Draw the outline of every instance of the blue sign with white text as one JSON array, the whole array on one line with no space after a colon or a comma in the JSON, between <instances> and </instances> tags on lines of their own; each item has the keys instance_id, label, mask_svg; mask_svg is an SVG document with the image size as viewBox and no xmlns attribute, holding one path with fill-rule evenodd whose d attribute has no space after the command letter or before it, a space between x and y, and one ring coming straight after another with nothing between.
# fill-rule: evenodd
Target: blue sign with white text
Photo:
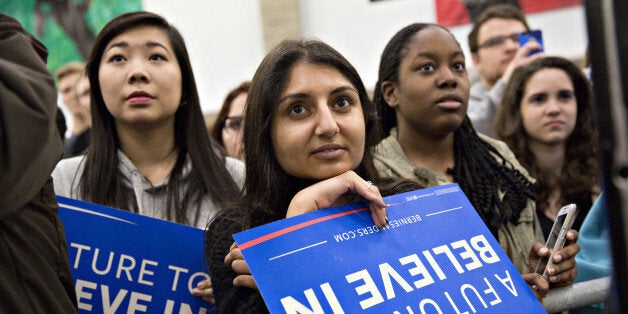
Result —
<instances>
[{"instance_id":1,"label":"blue sign with white text","mask_svg":"<svg viewBox=\"0 0 628 314\"><path fill-rule=\"evenodd\" d=\"M387 197L389 225L383 229L375 227L365 202L322 210L278 221L239 233L234 235L268 307L272 313L508 313L547 313L543 308L457 184L450 184Z\"/></svg>"},{"instance_id":2,"label":"blue sign with white text","mask_svg":"<svg viewBox=\"0 0 628 314\"><path fill-rule=\"evenodd\" d=\"M59 214L65 228L71 270L75 284L80 313L136 313L140 312L153 313L210 313L214 306L192 295L191 290L201 281L209 277L204 256L204 230L140 215L99 205L57 196L59 207Z\"/></svg>"}]
</instances>

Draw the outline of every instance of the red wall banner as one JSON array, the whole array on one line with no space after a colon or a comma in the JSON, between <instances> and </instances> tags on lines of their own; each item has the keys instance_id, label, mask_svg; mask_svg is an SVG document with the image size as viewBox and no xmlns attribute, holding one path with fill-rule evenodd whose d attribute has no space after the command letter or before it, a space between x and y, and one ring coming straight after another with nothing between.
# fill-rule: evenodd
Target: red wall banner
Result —
<instances>
[{"instance_id":1,"label":"red wall banner","mask_svg":"<svg viewBox=\"0 0 628 314\"><path fill-rule=\"evenodd\" d=\"M498 3L518 3L524 12L528 14L538 12L579 5L582 5L582 0L520 0L502 1L480 0L435 0L436 7L437 23L446 27L468 24L471 20L468 8L480 6L487 6L489 2Z\"/></svg>"}]
</instances>

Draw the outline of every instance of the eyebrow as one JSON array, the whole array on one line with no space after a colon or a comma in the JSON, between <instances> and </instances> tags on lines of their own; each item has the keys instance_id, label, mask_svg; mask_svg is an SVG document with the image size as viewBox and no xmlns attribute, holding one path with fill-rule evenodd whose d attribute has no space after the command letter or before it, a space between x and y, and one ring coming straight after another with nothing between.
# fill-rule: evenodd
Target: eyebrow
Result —
<instances>
[{"instance_id":1,"label":"eyebrow","mask_svg":"<svg viewBox=\"0 0 628 314\"><path fill-rule=\"evenodd\" d=\"M126 41L122 41L122 42L115 43L105 50L105 52L110 50L114 48L114 47L125 48L129 47L129 45ZM150 41L145 44L145 45L151 48L154 47L160 47L164 49L169 52L168 48L162 44L157 42Z\"/></svg>"},{"instance_id":2,"label":"eyebrow","mask_svg":"<svg viewBox=\"0 0 628 314\"><path fill-rule=\"evenodd\" d=\"M305 93L292 93L294 94L289 94L282 97L276 103L280 104L286 100L289 99L300 99L309 98L310 96L309 94ZM336 88L329 93L329 95L333 95L348 90L354 91L355 93L359 94L357 90L351 86L342 86L337 88Z\"/></svg>"},{"instance_id":3,"label":"eyebrow","mask_svg":"<svg viewBox=\"0 0 628 314\"><path fill-rule=\"evenodd\" d=\"M419 52L413 59L414 62L417 58L422 57L434 59L436 58L436 53L428 52ZM456 51L450 56L453 57L457 57L459 56L464 57L464 53L461 51Z\"/></svg>"}]
</instances>

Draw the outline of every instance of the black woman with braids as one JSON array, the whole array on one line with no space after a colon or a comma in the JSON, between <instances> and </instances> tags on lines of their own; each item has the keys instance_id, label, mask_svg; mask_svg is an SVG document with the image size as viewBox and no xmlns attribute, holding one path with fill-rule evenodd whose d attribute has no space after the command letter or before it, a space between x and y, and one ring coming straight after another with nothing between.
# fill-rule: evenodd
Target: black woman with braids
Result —
<instances>
[{"instance_id":1,"label":"black woman with braids","mask_svg":"<svg viewBox=\"0 0 628 314\"><path fill-rule=\"evenodd\" d=\"M434 24L412 24L399 31L388 43L381 57L378 81L375 90L374 96L387 137L376 147L375 161L381 176L394 176L416 179L428 186L457 182L468 197L481 217L528 283L532 285L540 276L532 273L539 257L547 254L548 250L540 242L544 242L538 220L535 214L535 192L532 182L507 146L503 143L476 133L466 115L470 85L465 65L465 56L456 40L446 29ZM561 259L551 272L549 282L553 285L563 285L571 283L576 275L575 255L580 247L575 243L577 231L569 230L568 245L559 252ZM540 289L536 294L541 296L548 290Z\"/></svg>"}]
</instances>

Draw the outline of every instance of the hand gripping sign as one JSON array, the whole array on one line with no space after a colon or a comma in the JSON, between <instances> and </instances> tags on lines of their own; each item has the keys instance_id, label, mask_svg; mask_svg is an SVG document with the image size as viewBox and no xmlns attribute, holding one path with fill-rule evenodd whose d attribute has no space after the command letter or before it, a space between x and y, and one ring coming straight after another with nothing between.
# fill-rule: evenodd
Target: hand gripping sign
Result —
<instances>
[{"instance_id":1,"label":"hand gripping sign","mask_svg":"<svg viewBox=\"0 0 628 314\"><path fill-rule=\"evenodd\" d=\"M270 311L274 313L532 313L546 313L543 308L456 183L387 197L389 225L382 229L376 227L373 223L365 203L357 203L318 211L278 221L234 235Z\"/></svg>"}]
</instances>

